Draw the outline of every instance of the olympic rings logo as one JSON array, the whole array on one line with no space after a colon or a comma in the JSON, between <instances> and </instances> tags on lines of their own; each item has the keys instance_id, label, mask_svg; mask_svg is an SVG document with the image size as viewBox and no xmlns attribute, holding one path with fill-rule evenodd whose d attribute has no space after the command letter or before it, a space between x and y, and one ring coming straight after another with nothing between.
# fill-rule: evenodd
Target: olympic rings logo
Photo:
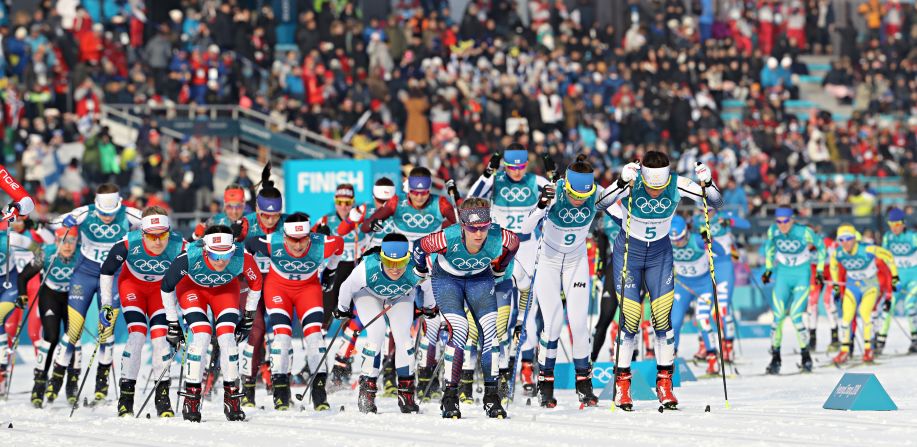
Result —
<instances>
[{"instance_id":1,"label":"olympic rings logo","mask_svg":"<svg viewBox=\"0 0 917 447\"><path fill-rule=\"evenodd\" d=\"M796 240L789 240L779 239L775 242L778 249L783 252L787 252L794 253L799 251L802 245L800 241Z\"/></svg>"},{"instance_id":2,"label":"olympic rings logo","mask_svg":"<svg viewBox=\"0 0 917 447\"><path fill-rule=\"evenodd\" d=\"M56 279L62 280L70 277L73 271L73 267L53 267L47 272L50 276Z\"/></svg>"},{"instance_id":3,"label":"olympic rings logo","mask_svg":"<svg viewBox=\"0 0 917 447\"><path fill-rule=\"evenodd\" d=\"M693 258L694 254L694 250L689 248L674 248L673 251L673 257L675 261L689 261Z\"/></svg>"},{"instance_id":4,"label":"olympic rings logo","mask_svg":"<svg viewBox=\"0 0 917 447\"><path fill-rule=\"evenodd\" d=\"M430 226L436 218L432 215L405 214L401 216L403 222L410 228L425 228Z\"/></svg>"},{"instance_id":5,"label":"olympic rings logo","mask_svg":"<svg viewBox=\"0 0 917 447\"><path fill-rule=\"evenodd\" d=\"M909 253L912 249L911 244L901 243L892 243L889 248L892 253L896 255L904 255Z\"/></svg>"},{"instance_id":6,"label":"olympic rings logo","mask_svg":"<svg viewBox=\"0 0 917 447\"><path fill-rule=\"evenodd\" d=\"M119 224L92 224L88 227L92 235L98 238L104 238L108 239L113 238L117 236L121 233L122 229Z\"/></svg>"},{"instance_id":7,"label":"olympic rings logo","mask_svg":"<svg viewBox=\"0 0 917 447\"><path fill-rule=\"evenodd\" d=\"M500 190L500 197L510 202L521 202L527 200L532 195L532 191L528 188L524 187L512 186L514 187L507 187Z\"/></svg>"},{"instance_id":8,"label":"olympic rings logo","mask_svg":"<svg viewBox=\"0 0 917 447\"><path fill-rule=\"evenodd\" d=\"M172 263L168 260L155 260L139 259L131 262L131 265L141 272L146 273L164 273Z\"/></svg>"},{"instance_id":9,"label":"olympic rings logo","mask_svg":"<svg viewBox=\"0 0 917 447\"><path fill-rule=\"evenodd\" d=\"M862 269L866 266L867 260L860 258L852 258L848 259L841 260L842 265L848 270L858 270Z\"/></svg>"},{"instance_id":10,"label":"olympic rings logo","mask_svg":"<svg viewBox=\"0 0 917 447\"><path fill-rule=\"evenodd\" d=\"M593 377L601 382L605 383L609 382L614 379L614 371L613 373L614 366L609 367L605 368L594 367L592 373Z\"/></svg>"},{"instance_id":11,"label":"olympic rings logo","mask_svg":"<svg viewBox=\"0 0 917 447\"><path fill-rule=\"evenodd\" d=\"M400 284L390 284L388 285L382 284L376 285L370 288L379 295L390 297L391 296L398 296L403 295L409 292L414 287L406 284L398 285Z\"/></svg>"},{"instance_id":12,"label":"olympic rings logo","mask_svg":"<svg viewBox=\"0 0 917 447\"><path fill-rule=\"evenodd\" d=\"M471 259L459 258L451 259L450 262L458 268L465 270L475 270L482 269L491 263L492 259L488 257L482 258L469 258Z\"/></svg>"},{"instance_id":13,"label":"olympic rings logo","mask_svg":"<svg viewBox=\"0 0 917 447\"><path fill-rule=\"evenodd\" d=\"M198 274L193 277L194 281L202 285L220 285L225 284L229 282L233 279L232 275L227 273L225 274L214 273L212 274Z\"/></svg>"},{"instance_id":14,"label":"olympic rings logo","mask_svg":"<svg viewBox=\"0 0 917 447\"><path fill-rule=\"evenodd\" d=\"M660 214L665 212L673 206L673 202L667 198L655 199L643 197L638 197L634 203L643 213L653 213Z\"/></svg>"},{"instance_id":15,"label":"olympic rings logo","mask_svg":"<svg viewBox=\"0 0 917 447\"><path fill-rule=\"evenodd\" d=\"M278 266L285 271L309 271L315 268L317 265L314 261L298 261L280 260L276 262Z\"/></svg>"},{"instance_id":16,"label":"olympic rings logo","mask_svg":"<svg viewBox=\"0 0 917 447\"><path fill-rule=\"evenodd\" d=\"M559 210L557 214L561 221L568 224L573 223L581 224L586 222L591 216L592 211L588 208L564 208Z\"/></svg>"}]
</instances>

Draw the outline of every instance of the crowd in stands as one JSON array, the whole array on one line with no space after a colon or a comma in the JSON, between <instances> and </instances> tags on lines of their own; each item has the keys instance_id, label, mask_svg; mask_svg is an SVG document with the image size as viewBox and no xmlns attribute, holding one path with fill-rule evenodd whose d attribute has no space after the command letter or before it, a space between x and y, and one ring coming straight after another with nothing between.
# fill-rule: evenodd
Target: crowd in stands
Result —
<instances>
[{"instance_id":1,"label":"crowd in stands","mask_svg":"<svg viewBox=\"0 0 917 447\"><path fill-rule=\"evenodd\" d=\"M134 199L168 204L175 212L210 208L214 174L218 143L207 138L167 139L152 120L141 127L135 145L118 146L98 120L101 103L232 105L261 112L273 120L346 141L360 151L401 158L407 164L422 164L466 187L479 174L489 154L517 140L537 154L548 153L561 165L586 151L607 186L614 178L618 166L648 150L665 150L678 162L677 171L689 175L696 160L713 165L730 205L741 213L762 211L779 204L850 202L862 212L875 196L872 185L843 177L847 173L871 177L900 176L917 199L917 5L895 0L869 0L856 9L835 12L832 0L721 1L718 16L709 2L627 0L619 29L598 19L596 1L529 0L521 11L512 0L474 0L458 15L447 0L398 0L389 7L351 0L287 0L268 2L248 0L43 0L31 10L16 11L0 0L4 157L55 212L86 202L85 194L98 182L116 180ZM787 102L800 98L801 79L809 73L803 54L831 54L833 63L821 84L841 104L853 104L850 117L833 117L829 103L801 114L788 109ZM74 155L59 148L75 142L84 147ZM725 114L727 102L740 104L738 115Z\"/></svg>"}]
</instances>

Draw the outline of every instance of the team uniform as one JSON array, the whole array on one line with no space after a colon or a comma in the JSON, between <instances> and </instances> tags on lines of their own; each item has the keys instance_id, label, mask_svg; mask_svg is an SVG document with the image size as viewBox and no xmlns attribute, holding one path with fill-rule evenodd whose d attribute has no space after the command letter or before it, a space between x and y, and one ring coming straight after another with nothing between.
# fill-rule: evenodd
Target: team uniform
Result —
<instances>
[{"instance_id":1,"label":"team uniform","mask_svg":"<svg viewBox=\"0 0 917 447\"><path fill-rule=\"evenodd\" d=\"M13 314L19 294L18 285L19 268L17 268L16 253L22 251L27 251L33 244L32 239L25 235L9 231L5 231L0 234L0 274L1 281L0 286L0 391L4 390L6 383L5 378L11 354L9 347L9 339L11 334L7 334L6 327L7 321ZM9 247L9 253L5 250Z\"/></svg>"},{"instance_id":2,"label":"team uniform","mask_svg":"<svg viewBox=\"0 0 917 447\"><path fill-rule=\"evenodd\" d=\"M102 307L112 305L114 277L119 270L117 289L120 296L122 312L128 330L128 339L122 355L120 386L122 393L118 408L119 416L133 415L133 390L140 370L142 350L149 332L152 346L152 367L156 374L169 366L170 350L166 340L167 324L162 298L159 292L161 282L171 264L184 250L185 242L180 233L168 230L168 219L164 216L150 216L144 221L151 221L160 229L166 230L168 239L164 249L160 254L154 255L146 248L142 230L134 230L121 242L113 246L101 268L100 295ZM156 412L162 417L173 417L168 394L170 380L164 380L156 384Z\"/></svg>"},{"instance_id":3,"label":"team uniform","mask_svg":"<svg viewBox=\"0 0 917 447\"><path fill-rule=\"evenodd\" d=\"M885 312L878 333L878 341L884 345L884 340L887 335L897 302L903 301L906 314L908 318L911 341L910 353L917 352L917 232L906 230L897 235L891 232L885 232L882 241L882 247L888 250L894 257L894 263L897 268L899 282L888 311Z\"/></svg>"},{"instance_id":4,"label":"team uniform","mask_svg":"<svg viewBox=\"0 0 917 447\"><path fill-rule=\"evenodd\" d=\"M443 417L460 418L457 387L460 381L463 355L468 333L469 322L466 316L466 305L472 314L481 340L480 360L485 384L484 406L490 417L505 417L505 412L500 405L496 382L498 362L494 361L500 349L495 345L497 306L494 290L496 285L495 274L502 276L518 248L518 239L515 234L491 223L484 244L477 253L472 254L467 251L462 225L454 225L420 239L414 246L414 261L419 271L426 272L428 255L438 254L432 265L432 287L436 303L451 330L451 336L444 352L446 387L443 396ZM468 219L463 218L463 222L470 224L491 222L489 215L485 209L461 210L470 213Z\"/></svg>"},{"instance_id":5,"label":"team uniform","mask_svg":"<svg viewBox=\"0 0 917 447\"><path fill-rule=\"evenodd\" d=\"M838 314L833 292L834 281L830 274L830 269L823 270L823 281L820 285L818 281L814 281L809 297L808 309L809 349L813 351L816 347L816 329L818 326L818 305L820 300L822 301L829 324L831 333L831 341L827 351L835 351L840 348L840 344L838 336ZM835 241L827 237L823 237L823 243L825 247L826 255L826 259L830 258L836 248ZM811 267L813 278L817 273L817 262L812 262Z\"/></svg>"},{"instance_id":6,"label":"team uniform","mask_svg":"<svg viewBox=\"0 0 917 447\"><path fill-rule=\"evenodd\" d=\"M778 374L781 365L780 352L783 335L782 327L785 319L790 318L797 333L798 346L802 352L804 369L811 369L811 361L808 350L809 336L804 319L811 280L811 262L815 261L817 276L823 271L826 254L822 239L810 228L804 225L794 223L785 234L774 223L768 230L766 242L763 248L765 255L765 272L773 272L776 280L772 294L771 307L774 315L771 340L772 361L767 370L768 374ZM791 218L791 212L783 216L778 213L778 218Z\"/></svg>"},{"instance_id":7,"label":"team uniform","mask_svg":"<svg viewBox=\"0 0 917 447\"><path fill-rule=\"evenodd\" d=\"M52 222L52 226L61 224L67 227L78 226L81 244L79 253L71 280L68 301L68 323L61 349L55 359L56 369L66 368L69 364L75 348L82 335L84 319L93 298L100 288L101 267L112 247L127 236L130 231L138 227L142 220L140 211L134 208L121 206L117 193L98 194L95 204L80 207ZM114 326L99 334L100 348L100 358L96 378L96 396L99 400L107 397L108 379L113 359ZM114 321L120 311L120 301L116 298L112 302ZM106 224L99 215L100 212L113 214L113 220ZM106 205L103 210L99 208L100 201L99 196L105 196Z\"/></svg>"},{"instance_id":8,"label":"team uniform","mask_svg":"<svg viewBox=\"0 0 917 447\"><path fill-rule=\"evenodd\" d=\"M603 234L596 240L603 240L599 245L599 255L602 259L603 277L601 299L599 305L599 317L595 327L591 357L592 362L596 362L609 333L609 329L614 321L618 303L614 297L616 280L612 263L605 260L613 258L613 243L621 230L620 221L620 216L616 217L605 213L598 230ZM612 211L619 210L619 207L611 207Z\"/></svg>"},{"instance_id":9,"label":"team uniform","mask_svg":"<svg viewBox=\"0 0 917 447\"><path fill-rule=\"evenodd\" d=\"M289 377L292 361L292 322L296 315L293 310L299 313L306 350L306 362L312 373L317 375L312 390L315 409L328 409L324 394L324 381L327 371L320 368L319 362L326 350L322 332L324 317L322 298L323 286L319 279L322 266L327 262L323 280L334 279L333 271L337 268L345 246L341 239L308 232L308 223L289 222L280 230L257 240L249 239L245 242L246 250L253 254L270 259L269 270L265 278L264 299L273 334L270 353L275 409L285 409L289 408ZM308 250L300 257L294 257L284 245L284 236L290 231L297 231L297 237L308 237L310 242ZM243 363L248 360L243 357Z\"/></svg>"},{"instance_id":10,"label":"team uniform","mask_svg":"<svg viewBox=\"0 0 917 447\"><path fill-rule=\"evenodd\" d=\"M177 323L179 306L193 336L187 348L186 388L184 394L183 416L190 420L200 420L201 383L203 372L202 360L210 343L214 325L220 350L220 361L224 384L224 412L229 420L245 419L240 407L238 385L239 373L238 368L239 356L235 332L239 317L238 303L241 290L241 281L245 279L249 288L244 305L245 313L254 313L260 300L262 288L262 276L253 257L245 252L241 245L232 243L232 235L226 234L205 235L204 239L226 251L229 246L232 254L226 269L216 272L211 266L204 244L198 243L188 245L185 252L173 260L161 282L160 291L167 321ZM213 323L208 317L208 307L213 316Z\"/></svg>"}]
</instances>

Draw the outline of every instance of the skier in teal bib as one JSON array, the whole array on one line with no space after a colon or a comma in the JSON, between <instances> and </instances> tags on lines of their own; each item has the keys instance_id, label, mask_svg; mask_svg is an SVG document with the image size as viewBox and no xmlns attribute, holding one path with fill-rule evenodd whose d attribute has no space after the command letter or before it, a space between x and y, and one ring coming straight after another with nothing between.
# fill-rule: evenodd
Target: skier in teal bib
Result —
<instances>
[{"instance_id":1,"label":"skier in teal bib","mask_svg":"<svg viewBox=\"0 0 917 447\"><path fill-rule=\"evenodd\" d=\"M769 374L779 374L781 363L782 326L785 318L789 316L797 332L797 337L801 354L801 365L803 370L811 372L812 362L809 350L809 334L805 327L804 318L809 296L809 291L811 280L811 262L814 257L816 261L816 281L823 284L823 274L826 252L822 239L809 227L794 222L793 210L789 208L778 208L775 214L776 222L768 229L767 238L763 249L765 253L765 270L760 280L765 284L769 283L772 275L776 276L771 305L774 316L772 328L771 362L765 371Z\"/></svg>"},{"instance_id":2,"label":"skier in teal bib","mask_svg":"<svg viewBox=\"0 0 917 447\"><path fill-rule=\"evenodd\" d=\"M892 208L888 214L889 231L883 235L882 246L892 253L898 272L899 282L891 302L885 301L884 314L877 335L876 351L879 355L883 349L897 302L901 299L905 304L905 312L908 318L911 337L911 342L908 353L917 353L917 232L907 229L905 212L899 208Z\"/></svg>"}]
</instances>

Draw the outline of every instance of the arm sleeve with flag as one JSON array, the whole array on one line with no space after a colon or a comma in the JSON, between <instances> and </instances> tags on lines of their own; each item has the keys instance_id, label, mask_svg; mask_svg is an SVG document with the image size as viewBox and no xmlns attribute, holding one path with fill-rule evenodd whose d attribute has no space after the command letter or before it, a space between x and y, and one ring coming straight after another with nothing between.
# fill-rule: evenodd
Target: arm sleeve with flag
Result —
<instances>
[{"instance_id":1,"label":"arm sleeve with flag","mask_svg":"<svg viewBox=\"0 0 917 447\"><path fill-rule=\"evenodd\" d=\"M19 206L18 214L24 216L30 214L34 209L34 202L25 190L23 186L18 183L3 165L0 165L0 188L9 195L15 204Z\"/></svg>"}]
</instances>

